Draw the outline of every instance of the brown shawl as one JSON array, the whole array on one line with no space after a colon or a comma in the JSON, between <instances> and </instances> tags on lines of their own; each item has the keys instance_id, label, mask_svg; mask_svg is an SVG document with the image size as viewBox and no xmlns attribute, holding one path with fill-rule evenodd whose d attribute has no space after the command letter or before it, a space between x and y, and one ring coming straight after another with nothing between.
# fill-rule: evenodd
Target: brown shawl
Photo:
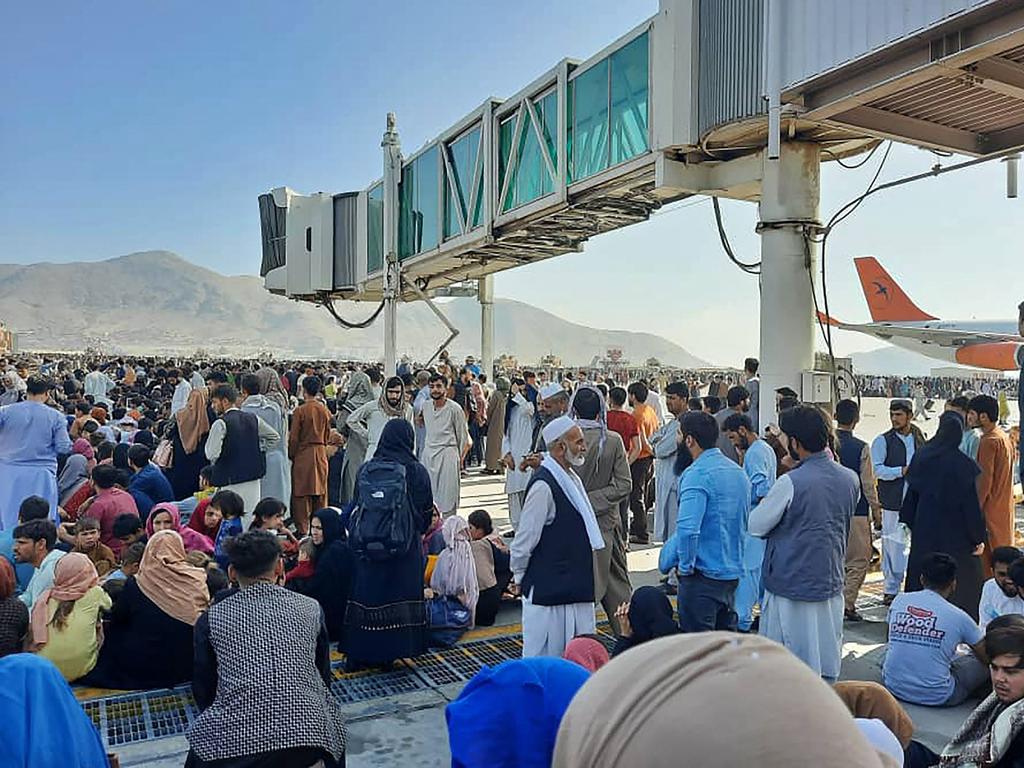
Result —
<instances>
[{"instance_id":1,"label":"brown shawl","mask_svg":"<svg viewBox=\"0 0 1024 768\"><path fill-rule=\"evenodd\" d=\"M190 392L185 406L175 414L176 421L183 448L187 454L192 454L197 450L200 440L210 432L210 425L207 409L207 387L199 387Z\"/></svg>"},{"instance_id":2,"label":"brown shawl","mask_svg":"<svg viewBox=\"0 0 1024 768\"><path fill-rule=\"evenodd\" d=\"M889 691L878 683L865 681L841 681L834 684L833 689L844 703L855 718L870 719L879 719L896 736L904 750L910 745L914 731L914 724L907 712Z\"/></svg>"},{"instance_id":3,"label":"brown shawl","mask_svg":"<svg viewBox=\"0 0 1024 768\"><path fill-rule=\"evenodd\" d=\"M188 564L182 538L176 531L164 530L155 534L148 542L135 580L142 592L165 613L180 621L194 626L199 616L210 605L205 570Z\"/></svg>"}]
</instances>

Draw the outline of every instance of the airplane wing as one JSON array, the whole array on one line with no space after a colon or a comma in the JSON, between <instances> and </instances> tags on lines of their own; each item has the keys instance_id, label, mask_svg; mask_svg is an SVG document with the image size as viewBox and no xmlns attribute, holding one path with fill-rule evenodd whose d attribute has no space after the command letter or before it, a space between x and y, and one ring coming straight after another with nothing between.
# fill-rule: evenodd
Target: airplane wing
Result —
<instances>
[{"instance_id":1,"label":"airplane wing","mask_svg":"<svg viewBox=\"0 0 1024 768\"><path fill-rule=\"evenodd\" d=\"M949 348L958 348L975 344L1007 342L1021 342L1021 337L1014 334L1006 334L991 332L978 332L961 329L931 328L919 326L910 326L887 323L857 324L844 323L823 315L822 320L837 328L864 333L883 340L902 338L925 344Z\"/></svg>"}]
</instances>

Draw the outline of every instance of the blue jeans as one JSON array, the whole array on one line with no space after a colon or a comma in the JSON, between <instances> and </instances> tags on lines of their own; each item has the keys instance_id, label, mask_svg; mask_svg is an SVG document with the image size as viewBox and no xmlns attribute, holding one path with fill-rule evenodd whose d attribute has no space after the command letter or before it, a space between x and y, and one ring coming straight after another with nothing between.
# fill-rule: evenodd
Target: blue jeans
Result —
<instances>
[{"instance_id":1,"label":"blue jeans","mask_svg":"<svg viewBox=\"0 0 1024 768\"><path fill-rule=\"evenodd\" d=\"M679 575L677 608L679 616L679 625L682 632L697 632L718 630L735 631L737 627L737 615L734 609L735 593L739 579L727 580L715 580L695 571L691 575Z\"/></svg>"},{"instance_id":2,"label":"blue jeans","mask_svg":"<svg viewBox=\"0 0 1024 768\"><path fill-rule=\"evenodd\" d=\"M766 543L764 539L746 535L743 562L743 572L735 593L735 610L738 616L738 629L747 631L752 627L754 605L759 603L763 600L762 567Z\"/></svg>"}]
</instances>

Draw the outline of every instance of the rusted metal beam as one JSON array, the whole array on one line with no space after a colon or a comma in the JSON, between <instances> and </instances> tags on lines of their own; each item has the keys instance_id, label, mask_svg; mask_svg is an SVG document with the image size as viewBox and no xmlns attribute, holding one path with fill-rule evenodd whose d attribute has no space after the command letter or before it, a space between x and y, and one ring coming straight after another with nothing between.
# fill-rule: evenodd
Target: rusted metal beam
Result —
<instances>
[{"instance_id":1,"label":"rusted metal beam","mask_svg":"<svg viewBox=\"0 0 1024 768\"><path fill-rule=\"evenodd\" d=\"M936 149L954 151L974 156L985 154L989 150L983 144L978 134L930 122L867 106L860 106L833 116L828 122L845 126L852 126L878 136Z\"/></svg>"}]
</instances>

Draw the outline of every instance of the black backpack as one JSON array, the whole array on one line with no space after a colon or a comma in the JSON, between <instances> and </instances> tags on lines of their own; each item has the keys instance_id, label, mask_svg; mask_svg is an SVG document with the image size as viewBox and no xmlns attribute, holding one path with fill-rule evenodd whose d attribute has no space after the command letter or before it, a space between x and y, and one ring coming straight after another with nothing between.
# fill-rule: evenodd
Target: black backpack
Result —
<instances>
[{"instance_id":1,"label":"black backpack","mask_svg":"<svg viewBox=\"0 0 1024 768\"><path fill-rule=\"evenodd\" d=\"M412 506L407 493L405 467L400 463L386 459L371 459L360 468L357 479L357 503L350 520L349 545L358 556L373 560L388 560L407 553L416 538Z\"/></svg>"}]
</instances>

